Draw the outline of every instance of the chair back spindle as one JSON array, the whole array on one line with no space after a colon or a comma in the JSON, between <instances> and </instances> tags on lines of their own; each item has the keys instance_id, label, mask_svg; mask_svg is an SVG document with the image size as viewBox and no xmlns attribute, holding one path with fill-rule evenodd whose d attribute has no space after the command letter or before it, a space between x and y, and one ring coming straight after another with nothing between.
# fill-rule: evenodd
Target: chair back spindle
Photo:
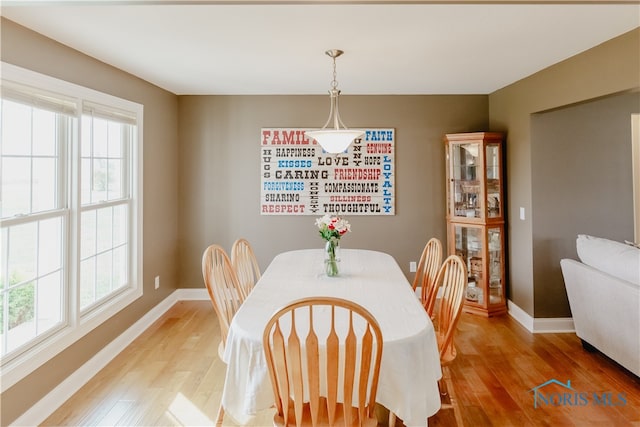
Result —
<instances>
[{"instance_id":1,"label":"chair back spindle","mask_svg":"<svg viewBox=\"0 0 640 427\"><path fill-rule=\"evenodd\" d=\"M439 239L434 237L429 240L425 246L421 255L418 267L412 285L414 292L420 287L420 298L423 305L429 316L432 317L437 293L437 286L435 285L436 277L441 266L443 253L442 244Z\"/></svg>"},{"instance_id":2,"label":"chair back spindle","mask_svg":"<svg viewBox=\"0 0 640 427\"><path fill-rule=\"evenodd\" d=\"M251 245L245 238L239 238L233 243L231 251L231 262L234 269L240 285L243 289L246 296L249 294L261 276L260 268Z\"/></svg>"}]
</instances>

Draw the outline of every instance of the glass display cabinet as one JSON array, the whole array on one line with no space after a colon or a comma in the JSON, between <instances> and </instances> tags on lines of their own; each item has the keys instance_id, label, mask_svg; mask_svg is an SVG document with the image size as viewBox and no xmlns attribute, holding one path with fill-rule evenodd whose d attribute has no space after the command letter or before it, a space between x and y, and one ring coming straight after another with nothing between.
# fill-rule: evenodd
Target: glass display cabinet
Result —
<instances>
[{"instance_id":1,"label":"glass display cabinet","mask_svg":"<svg viewBox=\"0 0 640 427\"><path fill-rule=\"evenodd\" d=\"M505 236L503 186L503 135L499 133L480 133L447 134L445 138L446 154L446 182L448 253L460 255L468 268L468 279L465 295L464 311L490 316L506 313L505 272L505 253L504 248Z\"/></svg>"}]
</instances>

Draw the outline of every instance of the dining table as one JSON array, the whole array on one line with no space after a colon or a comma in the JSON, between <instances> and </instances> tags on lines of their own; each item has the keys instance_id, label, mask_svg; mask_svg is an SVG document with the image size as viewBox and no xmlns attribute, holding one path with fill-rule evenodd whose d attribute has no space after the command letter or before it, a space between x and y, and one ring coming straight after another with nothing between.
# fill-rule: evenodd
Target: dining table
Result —
<instances>
[{"instance_id":1,"label":"dining table","mask_svg":"<svg viewBox=\"0 0 640 427\"><path fill-rule=\"evenodd\" d=\"M275 256L233 318L226 341L223 360L228 366L221 400L226 415L242 426L248 424L256 413L274 406L274 396L262 343L264 326L276 311L289 303L302 298L317 296L330 296L352 301L364 307L376 318L383 335L383 347L376 401L402 419L406 426L426 426L427 418L439 411L441 403L438 386L442 373L436 337L433 324L396 261L391 255L378 251L359 249L344 249L340 250L339 273L337 277L328 277L325 273L323 249L300 249L281 253Z\"/></svg>"}]
</instances>

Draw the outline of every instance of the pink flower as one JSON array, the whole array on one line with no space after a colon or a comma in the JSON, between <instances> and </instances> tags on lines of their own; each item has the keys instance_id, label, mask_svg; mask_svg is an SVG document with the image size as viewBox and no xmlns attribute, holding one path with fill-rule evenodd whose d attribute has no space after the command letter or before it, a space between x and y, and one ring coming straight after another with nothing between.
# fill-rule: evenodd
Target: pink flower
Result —
<instances>
[{"instance_id":1,"label":"pink flower","mask_svg":"<svg viewBox=\"0 0 640 427\"><path fill-rule=\"evenodd\" d=\"M339 217L326 214L322 218L317 218L315 222L319 229L321 237L327 240L334 238L339 238L343 235L350 231L350 224L345 220Z\"/></svg>"}]
</instances>

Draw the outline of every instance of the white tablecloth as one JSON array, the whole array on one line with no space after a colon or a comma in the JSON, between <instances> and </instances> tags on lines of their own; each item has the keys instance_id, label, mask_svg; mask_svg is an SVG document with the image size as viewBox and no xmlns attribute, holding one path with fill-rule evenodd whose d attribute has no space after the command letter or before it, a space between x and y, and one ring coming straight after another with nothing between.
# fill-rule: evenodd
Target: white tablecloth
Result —
<instances>
[{"instance_id":1,"label":"white tablecloth","mask_svg":"<svg viewBox=\"0 0 640 427\"><path fill-rule=\"evenodd\" d=\"M291 301L310 296L334 296L354 301L369 310L376 318L382 330L384 344L377 397L377 402L394 412L409 426L424 426L428 417L436 413L441 406L437 382L442 374L433 326L396 262L390 255L376 251L345 249L341 250L340 273L339 277L325 277L323 266L323 252L320 248L282 253L276 256L232 321L223 358L228 365L222 401L226 414L242 425L248 423L252 415L273 405L274 398L262 346L262 337L265 325L274 312Z\"/></svg>"}]
</instances>

